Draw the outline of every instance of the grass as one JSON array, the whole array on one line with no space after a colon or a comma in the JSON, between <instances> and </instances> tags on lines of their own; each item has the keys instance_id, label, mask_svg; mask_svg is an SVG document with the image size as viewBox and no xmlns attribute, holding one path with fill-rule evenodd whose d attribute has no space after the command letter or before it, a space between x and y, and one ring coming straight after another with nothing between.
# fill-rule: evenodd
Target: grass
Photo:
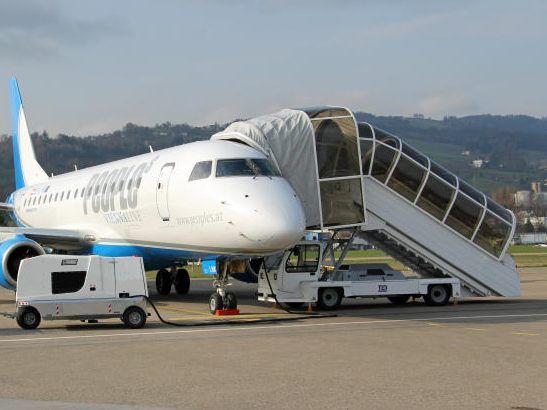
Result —
<instances>
[{"instance_id":1,"label":"grass","mask_svg":"<svg viewBox=\"0 0 547 410\"><path fill-rule=\"evenodd\" d=\"M514 245L509 247L509 253L510 253L514 256L518 254L529 253L545 253L547 256L547 248L545 247L541 247L530 245Z\"/></svg>"}]
</instances>

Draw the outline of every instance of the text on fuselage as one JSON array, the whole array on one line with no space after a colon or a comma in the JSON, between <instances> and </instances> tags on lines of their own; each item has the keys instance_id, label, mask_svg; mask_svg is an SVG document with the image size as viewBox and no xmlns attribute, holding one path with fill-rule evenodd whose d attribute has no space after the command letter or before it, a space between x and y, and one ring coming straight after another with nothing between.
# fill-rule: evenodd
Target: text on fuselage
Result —
<instances>
[{"instance_id":1,"label":"text on fuselage","mask_svg":"<svg viewBox=\"0 0 547 410\"><path fill-rule=\"evenodd\" d=\"M138 195L143 176L150 171L153 164L159 157L156 157L151 160L137 165L133 165L97 173L92 176L85 190L85 194L83 200L83 213L87 215L90 210L95 213L104 212L112 212L118 210L136 209L138 202Z\"/></svg>"}]
</instances>

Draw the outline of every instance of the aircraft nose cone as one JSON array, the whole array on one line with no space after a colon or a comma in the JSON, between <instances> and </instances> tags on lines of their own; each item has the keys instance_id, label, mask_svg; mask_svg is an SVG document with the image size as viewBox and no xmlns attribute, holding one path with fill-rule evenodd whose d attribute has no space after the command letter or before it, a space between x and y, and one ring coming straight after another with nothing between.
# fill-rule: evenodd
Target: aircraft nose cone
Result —
<instances>
[{"instance_id":1,"label":"aircraft nose cone","mask_svg":"<svg viewBox=\"0 0 547 410\"><path fill-rule=\"evenodd\" d=\"M301 238L305 229L305 216L301 205L298 199L294 197L294 201L287 203L273 203L271 207L260 215L260 221L255 228L255 237L260 247L267 251L277 251L291 246Z\"/></svg>"}]
</instances>

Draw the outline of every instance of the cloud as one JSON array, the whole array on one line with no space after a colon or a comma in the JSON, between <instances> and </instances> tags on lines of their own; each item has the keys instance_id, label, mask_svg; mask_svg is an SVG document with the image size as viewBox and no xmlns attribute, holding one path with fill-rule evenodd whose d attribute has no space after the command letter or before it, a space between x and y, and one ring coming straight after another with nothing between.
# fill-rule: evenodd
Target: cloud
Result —
<instances>
[{"instance_id":1,"label":"cloud","mask_svg":"<svg viewBox=\"0 0 547 410\"><path fill-rule=\"evenodd\" d=\"M416 106L416 112L436 118L446 115L466 115L478 113L479 109L478 104L462 94L448 94L450 95L434 96L427 97L419 101Z\"/></svg>"},{"instance_id":2,"label":"cloud","mask_svg":"<svg viewBox=\"0 0 547 410\"><path fill-rule=\"evenodd\" d=\"M26 59L42 59L62 54L64 48L85 45L105 36L118 34L123 31L120 27L120 23L111 19L77 19L70 16L57 4L50 2L44 2L37 0L24 2L5 0L0 0L0 61Z\"/></svg>"}]
</instances>

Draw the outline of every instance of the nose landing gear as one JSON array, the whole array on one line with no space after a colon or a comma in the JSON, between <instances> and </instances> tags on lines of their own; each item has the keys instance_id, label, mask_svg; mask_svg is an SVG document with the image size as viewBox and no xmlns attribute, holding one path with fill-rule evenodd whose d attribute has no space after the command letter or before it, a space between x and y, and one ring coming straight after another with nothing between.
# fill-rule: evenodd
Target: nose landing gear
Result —
<instances>
[{"instance_id":1,"label":"nose landing gear","mask_svg":"<svg viewBox=\"0 0 547 410\"><path fill-rule=\"evenodd\" d=\"M216 314L220 311L233 311L233 314L237 314L237 298L235 293L227 291L227 288L232 285L229 283L228 266L228 262L222 262L222 271L217 276L213 283L215 290L211 295L209 299L209 309L211 314Z\"/></svg>"}]
</instances>

